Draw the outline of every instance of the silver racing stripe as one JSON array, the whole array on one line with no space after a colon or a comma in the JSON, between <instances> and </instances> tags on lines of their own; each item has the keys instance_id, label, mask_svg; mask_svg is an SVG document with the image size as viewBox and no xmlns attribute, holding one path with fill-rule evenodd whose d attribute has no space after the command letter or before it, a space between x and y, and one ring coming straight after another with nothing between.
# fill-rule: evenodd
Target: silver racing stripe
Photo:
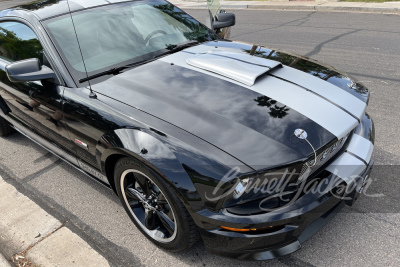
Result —
<instances>
[{"instance_id":1,"label":"silver racing stripe","mask_svg":"<svg viewBox=\"0 0 400 267\"><path fill-rule=\"evenodd\" d=\"M303 88L311 91L323 98L327 99L331 102L339 106L355 117L361 119L365 112L367 105L362 101L350 93L343 90L328 82L324 81L324 80L301 71L284 65L282 68L275 68L272 75L291 82L298 85ZM270 66L273 62L278 63L278 62L258 57L254 57L237 49L216 47L204 45L200 45L182 51L185 53L191 53L194 55L188 58L196 57L196 54L212 53L213 54L221 54L228 53L230 58L234 57L241 61L247 58L254 58L248 62L257 65L265 65Z\"/></svg>"},{"instance_id":2,"label":"silver racing stripe","mask_svg":"<svg viewBox=\"0 0 400 267\"><path fill-rule=\"evenodd\" d=\"M302 86L298 84L283 78L277 76L272 74L270 74L271 76L284 80L286 82L291 83L305 90L313 93L331 103L338 107L353 117L359 122L361 122L361 119L355 115L351 113L346 109L345 109L331 100L319 94L314 91L310 90L309 89Z\"/></svg>"},{"instance_id":3,"label":"silver racing stripe","mask_svg":"<svg viewBox=\"0 0 400 267\"><path fill-rule=\"evenodd\" d=\"M347 151L352 153L352 154L356 155L368 163L371 159L374 146L372 142L361 136L356 134L354 134L347 148Z\"/></svg>"},{"instance_id":4,"label":"silver racing stripe","mask_svg":"<svg viewBox=\"0 0 400 267\"><path fill-rule=\"evenodd\" d=\"M367 105L362 101L356 97L349 93L339 88L334 85L323 80L319 78L290 67L285 67L274 70L273 75L280 78L287 80L300 86L312 91L321 96L328 99L334 103L345 109L349 112L355 116L360 119L364 115Z\"/></svg>"},{"instance_id":5,"label":"silver racing stripe","mask_svg":"<svg viewBox=\"0 0 400 267\"><path fill-rule=\"evenodd\" d=\"M231 79L206 70L191 66L186 62L187 58L193 56L190 49L164 57L158 60L173 64L222 79L239 85L256 92L274 99L294 109L298 112L309 118L327 130L340 139L353 129L359 123L356 119L342 109L313 93L303 89L296 85L271 76L263 77L258 80L253 86L249 86ZM201 52L201 46L196 46L193 52ZM209 45L205 48L210 49ZM351 96L349 93L346 97Z\"/></svg>"},{"instance_id":6,"label":"silver racing stripe","mask_svg":"<svg viewBox=\"0 0 400 267\"><path fill-rule=\"evenodd\" d=\"M370 141L359 135L353 134L346 150L346 152L341 155L330 164L326 169L327 170L332 173L343 179L347 184L351 184L354 180L354 179L359 177L359 175L363 173L367 167L369 162L371 161L371 157L374 146Z\"/></svg>"},{"instance_id":7,"label":"silver racing stripe","mask_svg":"<svg viewBox=\"0 0 400 267\"><path fill-rule=\"evenodd\" d=\"M328 101L325 100L310 92L301 89L297 86L286 82L274 77L270 76L259 80L259 82L253 86L248 88L262 94L272 98L294 109L320 125L340 139L347 135L358 123L356 119L344 111Z\"/></svg>"},{"instance_id":8,"label":"silver racing stripe","mask_svg":"<svg viewBox=\"0 0 400 267\"><path fill-rule=\"evenodd\" d=\"M326 169L328 171L343 179L346 183L347 184L351 184L358 175L363 172L366 168L366 166L363 161L360 160L352 155L348 153L343 153L329 165Z\"/></svg>"}]
</instances>

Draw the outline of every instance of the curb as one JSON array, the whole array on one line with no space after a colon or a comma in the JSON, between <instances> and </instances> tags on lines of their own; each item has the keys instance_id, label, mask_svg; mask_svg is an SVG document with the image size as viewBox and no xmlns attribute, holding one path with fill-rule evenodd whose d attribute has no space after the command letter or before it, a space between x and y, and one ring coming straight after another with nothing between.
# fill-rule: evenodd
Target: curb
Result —
<instances>
[{"instance_id":1,"label":"curb","mask_svg":"<svg viewBox=\"0 0 400 267\"><path fill-rule=\"evenodd\" d=\"M303 10L322 11L326 11L349 12L356 12L375 13L396 14L400 14L400 8L384 8L362 7L349 7L341 6L343 7L337 6L323 6L319 5L311 6L302 6L300 5L296 6L274 5L247 5L246 9L253 9L276 10Z\"/></svg>"},{"instance_id":2,"label":"curb","mask_svg":"<svg viewBox=\"0 0 400 267\"><path fill-rule=\"evenodd\" d=\"M3 267L12 267L8 260L3 256L4 255L0 253L0 266Z\"/></svg>"},{"instance_id":3,"label":"curb","mask_svg":"<svg viewBox=\"0 0 400 267\"><path fill-rule=\"evenodd\" d=\"M338 12L346 12L367 13L390 14L400 14L400 8L395 7L391 8L385 7L374 7L358 6L360 7L352 6L333 6L317 4L318 5L284 5L278 4L274 5L258 4L221 4L221 9L241 9L264 10L286 10L313 11ZM197 4L179 4L178 7L185 9L207 9L206 5L201 5Z\"/></svg>"},{"instance_id":4,"label":"curb","mask_svg":"<svg viewBox=\"0 0 400 267\"><path fill-rule=\"evenodd\" d=\"M0 267L11 267L12 263L6 260L7 257L11 258L15 265L20 266L30 265L47 266L110 266L108 260L86 241L68 225L68 221L62 222L57 219L48 213L32 200L19 191L0 176L0 220Z\"/></svg>"}]
</instances>

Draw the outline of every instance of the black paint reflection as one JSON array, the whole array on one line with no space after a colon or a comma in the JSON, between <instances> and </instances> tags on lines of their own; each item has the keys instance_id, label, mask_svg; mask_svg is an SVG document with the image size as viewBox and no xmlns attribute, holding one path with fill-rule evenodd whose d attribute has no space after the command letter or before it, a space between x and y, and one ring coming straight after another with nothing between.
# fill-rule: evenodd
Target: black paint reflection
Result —
<instances>
[{"instance_id":1,"label":"black paint reflection","mask_svg":"<svg viewBox=\"0 0 400 267\"><path fill-rule=\"evenodd\" d=\"M98 140L100 140L105 133L119 128L128 124L121 118L119 118L117 114L113 114L110 110L106 109L98 99L91 99L89 96L89 90L85 88L67 88L64 92L64 99L63 112L65 115L65 123L70 134L70 142L73 143L74 151L79 157L96 168L98 168L98 162L96 158L96 148ZM75 140L75 138L89 146L87 147L79 146Z\"/></svg>"},{"instance_id":2,"label":"black paint reflection","mask_svg":"<svg viewBox=\"0 0 400 267\"><path fill-rule=\"evenodd\" d=\"M258 103L258 106L267 107L271 110L267 113L273 118L277 118L281 119L286 116L288 115L288 111L291 109L286 106L279 103L275 100L266 96L260 96L253 100Z\"/></svg>"},{"instance_id":3,"label":"black paint reflection","mask_svg":"<svg viewBox=\"0 0 400 267\"><path fill-rule=\"evenodd\" d=\"M0 87L6 90L0 92L2 96L7 102L12 111L11 116L21 122L26 126L30 127L38 134L63 148L68 152L72 151L70 140L64 124L62 123L63 119L62 110L62 95L63 89L53 83L44 81L40 82L36 82L14 83L10 82L4 70L0 68Z\"/></svg>"},{"instance_id":4,"label":"black paint reflection","mask_svg":"<svg viewBox=\"0 0 400 267\"><path fill-rule=\"evenodd\" d=\"M240 85L192 70L163 62L156 61L126 72L93 86L95 91L107 93L112 87L114 97L121 97L120 101L124 101L146 112L171 123L213 144L248 164L257 168L265 168L300 159L313 153L309 145L301 143L294 143L290 141L296 128L301 128L313 133L310 137L310 140L316 148L320 148L336 138L324 128L298 112L285 105ZM157 73L157 79L154 79L154 73Z\"/></svg>"}]
</instances>

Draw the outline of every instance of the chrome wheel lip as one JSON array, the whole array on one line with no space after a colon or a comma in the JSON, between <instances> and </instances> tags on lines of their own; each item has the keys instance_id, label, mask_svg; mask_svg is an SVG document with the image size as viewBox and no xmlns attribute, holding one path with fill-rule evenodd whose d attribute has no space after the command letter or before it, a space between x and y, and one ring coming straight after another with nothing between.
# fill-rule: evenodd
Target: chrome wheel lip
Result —
<instances>
[{"instance_id":1,"label":"chrome wheel lip","mask_svg":"<svg viewBox=\"0 0 400 267\"><path fill-rule=\"evenodd\" d=\"M139 171L133 169L129 169L124 171L121 175L120 182L120 186L123 199L131 214L142 229L144 231L152 238L157 241L163 243L168 243L174 240L177 234L177 230L178 226L174 211L167 198L161 190L154 182L152 179L143 173ZM125 192L124 184L125 178L129 173L136 173L141 175L152 182L153 184L157 186L160 191L164 196L172 212L172 213L174 220L175 227L174 232L169 238L165 238L158 236L157 235L158 232L161 232L156 229L154 230L150 230L138 219L136 215L133 211L127 199Z\"/></svg>"}]
</instances>

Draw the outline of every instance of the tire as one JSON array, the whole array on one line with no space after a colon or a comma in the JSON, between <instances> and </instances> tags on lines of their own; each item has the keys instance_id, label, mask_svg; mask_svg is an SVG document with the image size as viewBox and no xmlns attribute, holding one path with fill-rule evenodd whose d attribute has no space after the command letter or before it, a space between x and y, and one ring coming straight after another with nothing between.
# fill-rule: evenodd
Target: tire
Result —
<instances>
[{"instance_id":1,"label":"tire","mask_svg":"<svg viewBox=\"0 0 400 267\"><path fill-rule=\"evenodd\" d=\"M8 136L14 132L14 129L10 126L6 120L1 117L0 118L0 136L4 137Z\"/></svg>"},{"instance_id":2,"label":"tire","mask_svg":"<svg viewBox=\"0 0 400 267\"><path fill-rule=\"evenodd\" d=\"M198 239L198 233L197 228L186 208L170 187L161 178L142 163L132 158L122 158L116 164L114 171L114 181L118 195L123 206L131 219L139 230L151 241L156 245L172 252L178 252L183 251L192 246Z\"/></svg>"}]
</instances>

